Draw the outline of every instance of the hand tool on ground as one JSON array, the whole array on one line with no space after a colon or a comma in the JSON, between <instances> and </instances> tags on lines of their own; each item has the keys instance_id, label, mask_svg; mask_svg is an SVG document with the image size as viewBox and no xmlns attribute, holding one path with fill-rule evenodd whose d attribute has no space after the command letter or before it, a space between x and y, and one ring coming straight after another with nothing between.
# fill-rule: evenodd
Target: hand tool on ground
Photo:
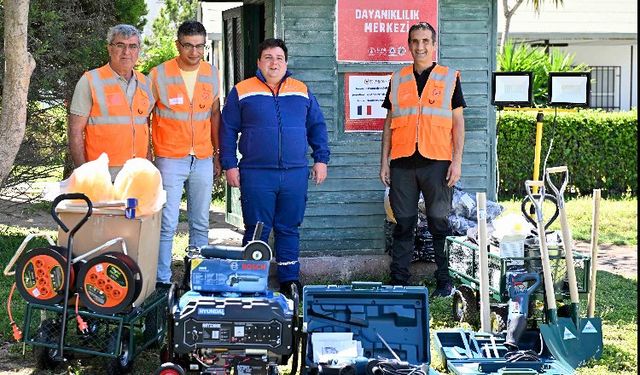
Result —
<instances>
[{"instance_id":1,"label":"hand tool on ground","mask_svg":"<svg viewBox=\"0 0 640 375\"><path fill-rule=\"evenodd\" d=\"M593 212L592 219L591 242L591 262L589 283L588 306L588 310L587 315L589 318L594 317L595 307L596 280L597 272L598 235L599 229L599 209L601 193L601 189L593 189Z\"/></svg>"},{"instance_id":2,"label":"hand tool on ground","mask_svg":"<svg viewBox=\"0 0 640 375\"><path fill-rule=\"evenodd\" d=\"M506 281L510 299L508 307L508 312L507 331L504 345L511 351L518 351L520 339L527 327L527 322L530 296L536 291L541 281L538 273L527 273L523 270L517 270L519 271L507 272L506 277ZM532 283L528 285L524 283Z\"/></svg>"},{"instance_id":3,"label":"hand tool on ground","mask_svg":"<svg viewBox=\"0 0 640 375\"><path fill-rule=\"evenodd\" d=\"M560 214L563 248L564 246L571 303L570 308L570 313L576 332L576 340L579 344L575 344L576 350L571 350L571 356L570 363L575 363L580 364L591 358L601 358L603 346L602 335L602 323L600 318L580 318L578 288L575 273L575 268L573 254L573 241L568 221L564 199L564 192L568 183L569 177L568 167L564 166L547 168L545 173L547 182L555 194L558 204ZM562 182L559 188L553 183L552 174L562 174ZM572 339L565 342L569 343L573 343Z\"/></svg>"},{"instance_id":4,"label":"hand tool on ground","mask_svg":"<svg viewBox=\"0 0 640 375\"><path fill-rule=\"evenodd\" d=\"M536 228L537 224L535 217L535 207L530 197L528 195L524 197L521 203L521 211L525 219ZM559 210L557 206L557 202L556 197L550 194L546 194L541 198L539 194L532 194L533 199L540 199L544 202L545 201L550 202L554 208L552 216L546 221L544 228L547 234L551 233L547 230L552 223L556 220L559 214ZM546 211L544 207L550 206L548 204L543 206L543 210Z\"/></svg>"},{"instance_id":5,"label":"hand tool on ground","mask_svg":"<svg viewBox=\"0 0 640 375\"><path fill-rule=\"evenodd\" d=\"M545 194L545 190L543 181L538 181L526 180L525 185L526 191L535 208L536 218L540 248L546 304L546 313L547 323L539 325L540 331L544 340L550 351L557 360L570 365L566 359L571 355L567 349L565 338L572 336L575 338L575 334L568 330L568 334L558 322L557 308L553 280L550 267L549 257L544 226L544 221L542 209L542 204ZM539 199L534 199L532 191L533 187L538 188L539 194ZM574 324L569 320L570 325Z\"/></svg>"},{"instance_id":6,"label":"hand tool on ground","mask_svg":"<svg viewBox=\"0 0 640 375\"><path fill-rule=\"evenodd\" d=\"M492 333L490 319L489 283L488 248L487 232L486 199L486 193L482 192L476 192L477 210L478 234L479 260L480 286L480 319L481 331L488 333Z\"/></svg>"}]
</instances>

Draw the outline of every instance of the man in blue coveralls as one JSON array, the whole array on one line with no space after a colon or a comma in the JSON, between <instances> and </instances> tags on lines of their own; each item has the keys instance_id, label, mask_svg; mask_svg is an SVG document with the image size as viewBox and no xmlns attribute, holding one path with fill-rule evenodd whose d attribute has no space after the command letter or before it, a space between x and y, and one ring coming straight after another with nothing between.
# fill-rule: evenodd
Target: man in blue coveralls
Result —
<instances>
[{"instance_id":1,"label":"man in blue coveralls","mask_svg":"<svg viewBox=\"0 0 640 375\"><path fill-rule=\"evenodd\" d=\"M258 46L258 68L256 76L238 83L228 94L222 113L222 124L220 130L220 147L221 163L229 186L240 188L242 211L245 228L243 245L251 239L257 222L264 222L261 239L266 242L272 228L275 236L275 250L281 293L291 296L292 285L296 285L301 293L299 278L299 228L304 216L309 176L319 185L326 179L329 157L328 136L325 121L317 101L304 83L293 78L287 68L288 55L285 43L279 39L267 39ZM307 156L308 145L312 148L313 167L309 170ZM237 147L242 156L239 164L236 155Z\"/></svg>"}]
</instances>

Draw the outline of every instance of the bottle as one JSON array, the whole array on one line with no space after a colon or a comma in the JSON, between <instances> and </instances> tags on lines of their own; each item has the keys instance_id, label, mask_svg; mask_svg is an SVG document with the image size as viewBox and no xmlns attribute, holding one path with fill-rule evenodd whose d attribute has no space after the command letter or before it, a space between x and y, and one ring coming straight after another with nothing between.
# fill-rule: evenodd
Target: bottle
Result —
<instances>
[{"instance_id":1,"label":"bottle","mask_svg":"<svg viewBox=\"0 0 640 375\"><path fill-rule=\"evenodd\" d=\"M137 198L127 198L126 203L125 213L125 217L128 219L135 219L136 213L136 208L138 204L138 202Z\"/></svg>"}]
</instances>

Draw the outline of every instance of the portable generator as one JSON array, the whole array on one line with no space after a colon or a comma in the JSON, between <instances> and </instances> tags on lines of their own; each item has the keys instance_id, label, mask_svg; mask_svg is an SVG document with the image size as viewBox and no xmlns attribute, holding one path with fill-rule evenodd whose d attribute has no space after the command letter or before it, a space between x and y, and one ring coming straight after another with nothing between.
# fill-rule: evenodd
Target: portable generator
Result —
<instances>
[{"instance_id":1,"label":"portable generator","mask_svg":"<svg viewBox=\"0 0 640 375\"><path fill-rule=\"evenodd\" d=\"M185 260L185 273L180 285L172 285L169 292L169 347L160 355L165 363L155 372L162 375L183 374L190 370L202 374L226 375L232 373L240 375L270 375L278 373L278 365L286 364L293 354L293 369L291 374L295 375L298 359L299 328L298 309L298 293L295 289L291 299L267 289L271 251L267 243L257 240L262 226L258 226L251 242L243 247L209 245L198 248L189 248Z\"/></svg>"}]
</instances>

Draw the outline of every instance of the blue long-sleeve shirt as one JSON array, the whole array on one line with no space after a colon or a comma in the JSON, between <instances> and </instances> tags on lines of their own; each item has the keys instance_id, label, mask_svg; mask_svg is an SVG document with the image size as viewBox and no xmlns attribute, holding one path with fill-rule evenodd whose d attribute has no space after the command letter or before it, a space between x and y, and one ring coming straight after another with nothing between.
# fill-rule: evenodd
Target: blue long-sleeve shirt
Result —
<instances>
[{"instance_id":1,"label":"blue long-sleeve shirt","mask_svg":"<svg viewBox=\"0 0 640 375\"><path fill-rule=\"evenodd\" d=\"M237 167L252 168L288 168L308 166L307 151L311 145L313 162L328 163L330 155L326 125L317 100L304 83L290 77L291 73L287 72L280 85L278 92L273 92L269 87L259 69L256 76L238 83L230 92L222 112L222 124L220 128L220 159L223 170ZM238 148L242 157L239 163L236 154ZM238 133L241 137L238 143Z\"/></svg>"}]
</instances>

